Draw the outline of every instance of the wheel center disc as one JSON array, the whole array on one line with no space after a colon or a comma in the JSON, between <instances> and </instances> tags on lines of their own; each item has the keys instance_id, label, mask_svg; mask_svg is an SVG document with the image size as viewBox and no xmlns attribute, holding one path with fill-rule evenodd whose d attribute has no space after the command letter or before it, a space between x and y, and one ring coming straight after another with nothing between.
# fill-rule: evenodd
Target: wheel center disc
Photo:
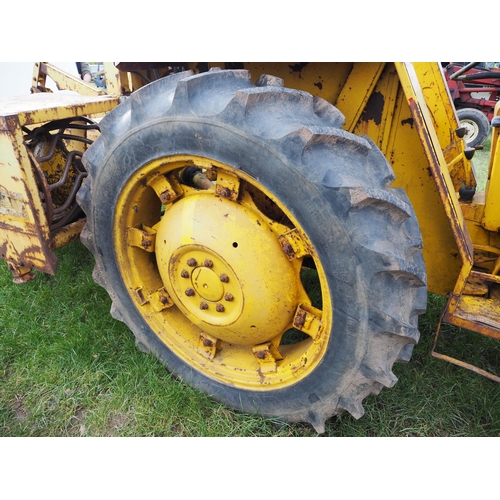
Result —
<instances>
[{"instance_id":1,"label":"wheel center disc","mask_svg":"<svg viewBox=\"0 0 500 500\"><path fill-rule=\"evenodd\" d=\"M222 328L235 323L242 313L244 301L240 283L233 270L225 260L212 250L198 245L186 245L175 249L169 258L168 269L167 288L173 299L178 301L178 305L188 313L192 321L203 326L204 331L218 331L219 338L223 338Z\"/></svg>"},{"instance_id":2,"label":"wheel center disc","mask_svg":"<svg viewBox=\"0 0 500 500\"><path fill-rule=\"evenodd\" d=\"M191 277L194 290L203 298L210 301L218 301L223 298L224 288L219 276L209 268L205 267L201 267L194 270Z\"/></svg>"}]
</instances>

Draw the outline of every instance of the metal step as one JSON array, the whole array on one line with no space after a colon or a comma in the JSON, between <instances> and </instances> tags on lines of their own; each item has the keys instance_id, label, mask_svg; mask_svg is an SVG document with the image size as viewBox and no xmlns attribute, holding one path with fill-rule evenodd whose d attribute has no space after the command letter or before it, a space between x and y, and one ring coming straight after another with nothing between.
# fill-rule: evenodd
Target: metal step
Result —
<instances>
[{"instance_id":1,"label":"metal step","mask_svg":"<svg viewBox=\"0 0 500 500\"><path fill-rule=\"evenodd\" d=\"M477 296L467 295L463 295L459 298L455 300L457 304L453 308L453 302L450 300L443 317L443 321L473 331L498 339L500 339L500 299L496 298L488 298Z\"/></svg>"}]
</instances>

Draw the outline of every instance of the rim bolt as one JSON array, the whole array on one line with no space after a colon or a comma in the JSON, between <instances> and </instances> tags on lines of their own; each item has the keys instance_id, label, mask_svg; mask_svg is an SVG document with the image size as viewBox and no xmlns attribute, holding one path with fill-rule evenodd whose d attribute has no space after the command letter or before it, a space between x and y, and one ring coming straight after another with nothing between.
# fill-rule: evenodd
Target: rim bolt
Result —
<instances>
[{"instance_id":1,"label":"rim bolt","mask_svg":"<svg viewBox=\"0 0 500 500\"><path fill-rule=\"evenodd\" d=\"M230 282L229 281L229 277L225 274L221 274L220 277L220 281L226 283Z\"/></svg>"},{"instance_id":2,"label":"rim bolt","mask_svg":"<svg viewBox=\"0 0 500 500\"><path fill-rule=\"evenodd\" d=\"M206 259L204 263L204 266L210 268L214 267L213 266L213 261L209 259Z\"/></svg>"},{"instance_id":3,"label":"rim bolt","mask_svg":"<svg viewBox=\"0 0 500 500\"><path fill-rule=\"evenodd\" d=\"M189 276L189 272L186 270L182 270L181 273L181 277L186 278L190 277Z\"/></svg>"},{"instance_id":4,"label":"rim bolt","mask_svg":"<svg viewBox=\"0 0 500 500\"><path fill-rule=\"evenodd\" d=\"M196 259L192 258L189 258L187 262L188 266L193 267L194 267L198 264L197 263Z\"/></svg>"},{"instance_id":5,"label":"rim bolt","mask_svg":"<svg viewBox=\"0 0 500 500\"><path fill-rule=\"evenodd\" d=\"M217 312L224 312L225 310L224 306L221 304L217 304L216 309Z\"/></svg>"},{"instance_id":6,"label":"rim bolt","mask_svg":"<svg viewBox=\"0 0 500 500\"><path fill-rule=\"evenodd\" d=\"M186 295L190 297L194 295L195 295L195 291L191 288L187 288L185 292Z\"/></svg>"},{"instance_id":7,"label":"rim bolt","mask_svg":"<svg viewBox=\"0 0 500 500\"><path fill-rule=\"evenodd\" d=\"M201 302L200 304L200 308L201 310L205 310L208 309L208 304L205 302Z\"/></svg>"},{"instance_id":8,"label":"rim bolt","mask_svg":"<svg viewBox=\"0 0 500 500\"><path fill-rule=\"evenodd\" d=\"M224 298L225 298L226 301L232 301L234 298L232 294L228 293L226 293Z\"/></svg>"}]
</instances>

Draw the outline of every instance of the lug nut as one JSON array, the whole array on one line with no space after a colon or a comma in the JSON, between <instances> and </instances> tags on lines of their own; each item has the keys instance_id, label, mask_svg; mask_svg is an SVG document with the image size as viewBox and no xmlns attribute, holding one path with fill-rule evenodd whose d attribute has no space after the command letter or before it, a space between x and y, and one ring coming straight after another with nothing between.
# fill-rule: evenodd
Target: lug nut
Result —
<instances>
[{"instance_id":1,"label":"lug nut","mask_svg":"<svg viewBox=\"0 0 500 500\"><path fill-rule=\"evenodd\" d=\"M209 259L206 259L204 263L204 266L210 268L214 267L213 266L213 261Z\"/></svg>"},{"instance_id":2,"label":"lug nut","mask_svg":"<svg viewBox=\"0 0 500 500\"><path fill-rule=\"evenodd\" d=\"M181 277L186 278L190 277L189 276L189 272L186 270L182 270L181 273Z\"/></svg>"},{"instance_id":3,"label":"lug nut","mask_svg":"<svg viewBox=\"0 0 500 500\"><path fill-rule=\"evenodd\" d=\"M216 309L217 312L224 312L225 310L224 306L221 304L217 304Z\"/></svg>"},{"instance_id":4,"label":"lug nut","mask_svg":"<svg viewBox=\"0 0 500 500\"><path fill-rule=\"evenodd\" d=\"M229 281L229 277L225 274L221 274L220 277L220 281L226 283L230 282Z\"/></svg>"},{"instance_id":5,"label":"lug nut","mask_svg":"<svg viewBox=\"0 0 500 500\"><path fill-rule=\"evenodd\" d=\"M295 326L300 329L304 326L305 322L305 314L298 314L295 319L294 322L294 326Z\"/></svg>"},{"instance_id":6,"label":"lug nut","mask_svg":"<svg viewBox=\"0 0 500 500\"><path fill-rule=\"evenodd\" d=\"M226 301L232 301L234 298L232 294L228 293L226 293L224 298L225 298Z\"/></svg>"},{"instance_id":7,"label":"lug nut","mask_svg":"<svg viewBox=\"0 0 500 500\"><path fill-rule=\"evenodd\" d=\"M201 302L200 304L200 308L201 310L205 310L208 309L208 304L205 302Z\"/></svg>"},{"instance_id":8,"label":"lug nut","mask_svg":"<svg viewBox=\"0 0 500 500\"><path fill-rule=\"evenodd\" d=\"M191 288L187 288L185 292L186 295L189 296L189 297L194 295L195 293L195 291Z\"/></svg>"},{"instance_id":9,"label":"lug nut","mask_svg":"<svg viewBox=\"0 0 500 500\"><path fill-rule=\"evenodd\" d=\"M187 262L188 266L193 267L195 267L197 265L197 261L193 258L189 258Z\"/></svg>"}]
</instances>

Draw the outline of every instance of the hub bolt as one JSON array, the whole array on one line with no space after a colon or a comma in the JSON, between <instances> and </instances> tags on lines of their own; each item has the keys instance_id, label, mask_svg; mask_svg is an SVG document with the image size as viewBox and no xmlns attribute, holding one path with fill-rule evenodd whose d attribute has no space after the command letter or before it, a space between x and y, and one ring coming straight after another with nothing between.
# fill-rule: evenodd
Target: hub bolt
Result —
<instances>
[{"instance_id":1,"label":"hub bolt","mask_svg":"<svg viewBox=\"0 0 500 500\"><path fill-rule=\"evenodd\" d=\"M187 262L188 266L193 267L195 267L197 265L197 261L193 258L189 258Z\"/></svg>"},{"instance_id":2,"label":"hub bolt","mask_svg":"<svg viewBox=\"0 0 500 500\"><path fill-rule=\"evenodd\" d=\"M206 259L204 263L204 266L210 268L214 267L213 266L213 261L209 259Z\"/></svg>"},{"instance_id":3,"label":"hub bolt","mask_svg":"<svg viewBox=\"0 0 500 500\"><path fill-rule=\"evenodd\" d=\"M189 272L186 270L182 270L181 273L181 277L186 278L190 277L189 276Z\"/></svg>"},{"instance_id":4,"label":"hub bolt","mask_svg":"<svg viewBox=\"0 0 500 500\"><path fill-rule=\"evenodd\" d=\"M185 292L186 295L190 297L194 295L195 295L195 291L191 288L187 288Z\"/></svg>"},{"instance_id":5,"label":"hub bolt","mask_svg":"<svg viewBox=\"0 0 500 500\"><path fill-rule=\"evenodd\" d=\"M208 309L208 304L205 302L201 302L200 304L200 308L201 310L205 310Z\"/></svg>"},{"instance_id":6,"label":"hub bolt","mask_svg":"<svg viewBox=\"0 0 500 500\"><path fill-rule=\"evenodd\" d=\"M226 301L232 301L234 298L232 294L228 293L226 293L224 298L225 298Z\"/></svg>"},{"instance_id":7,"label":"hub bolt","mask_svg":"<svg viewBox=\"0 0 500 500\"><path fill-rule=\"evenodd\" d=\"M225 274L221 274L220 277L220 281L226 283L230 282L229 281L229 277Z\"/></svg>"},{"instance_id":8,"label":"hub bolt","mask_svg":"<svg viewBox=\"0 0 500 500\"><path fill-rule=\"evenodd\" d=\"M224 306L221 304L217 304L216 309L217 312L224 312L225 310Z\"/></svg>"}]
</instances>

